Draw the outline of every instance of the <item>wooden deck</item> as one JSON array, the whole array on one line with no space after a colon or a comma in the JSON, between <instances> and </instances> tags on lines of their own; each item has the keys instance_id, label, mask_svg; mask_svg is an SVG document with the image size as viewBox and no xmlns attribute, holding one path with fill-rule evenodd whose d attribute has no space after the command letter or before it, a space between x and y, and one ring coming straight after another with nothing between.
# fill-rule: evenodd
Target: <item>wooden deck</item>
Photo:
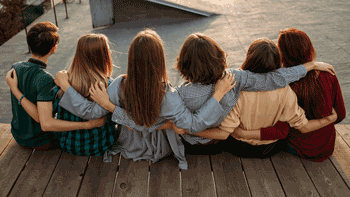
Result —
<instances>
[{"instance_id":1,"label":"wooden deck","mask_svg":"<svg viewBox=\"0 0 350 197\"><path fill-rule=\"evenodd\" d=\"M350 196L350 125L337 125L336 147L332 157L321 163L307 161L286 153L280 153L268 159L247 159L236 157L227 153L211 156L200 155L196 156L187 156L189 164L189 170L180 170L177 166L176 158L169 157L152 164L147 161L134 162L118 156L113 157L113 163L103 163L102 157L87 157L70 155L59 150L49 151L38 151L26 149L19 146L11 136L9 124L0 124L0 196L99 196L128 196L132 197L145 196L206 196L210 197L217 196L221 197L234 196L242 197L247 196L294 196L298 197L303 196L346 197Z\"/></svg>"}]
</instances>

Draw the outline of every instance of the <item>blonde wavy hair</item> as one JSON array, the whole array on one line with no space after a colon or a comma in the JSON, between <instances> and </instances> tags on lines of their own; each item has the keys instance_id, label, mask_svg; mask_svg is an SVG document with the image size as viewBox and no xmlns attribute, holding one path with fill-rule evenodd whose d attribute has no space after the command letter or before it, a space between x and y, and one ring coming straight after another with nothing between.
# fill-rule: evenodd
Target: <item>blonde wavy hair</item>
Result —
<instances>
[{"instance_id":1,"label":"blonde wavy hair","mask_svg":"<svg viewBox=\"0 0 350 197\"><path fill-rule=\"evenodd\" d=\"M86 98L90 99L89 89L91 85L98 81L103 82L106 88L108 85L108 79L111 77L113 68L111 54L108 43L109 41L107 37L103 34L95 34L91 33L83 36L79 39L74 58L68 70L69 82L76 91ZM56 96L61 98L63 95L63 91L59 90Z\"/></svg>"}]
</instances>

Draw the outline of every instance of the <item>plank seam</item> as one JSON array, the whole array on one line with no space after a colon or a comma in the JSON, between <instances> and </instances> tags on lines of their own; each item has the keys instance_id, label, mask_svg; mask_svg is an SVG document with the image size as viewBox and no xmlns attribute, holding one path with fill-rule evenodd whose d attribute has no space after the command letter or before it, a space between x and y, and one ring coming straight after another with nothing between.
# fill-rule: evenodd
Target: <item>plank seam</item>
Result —
<instances>
[{"instance_id":1,"label":"plank seam","mask_svg":"<svg viewBox=\"0 0 350 197\"><path fill-rule=\"evenodd\" d=\"M239 157L239 162L240 160L242 170L246 183L248 187L248 192L249 190L250 197L252 197L251 187L250 186L248 181L247 176L245 172L243 164L242 159L243 158Z\"/></svg>"},{"instance_id":2,"label":"plank seam","mask_svg":"<svg viewBox=\"0 0 350 197\"><path fill-rule=\"evenodd\" d=\"M314 187L317 192L319 196L322 196L318 190L318 189L314 182L307 169L303 161L300 157L298 157L301 162L301 163L304 168L306 172L309 177L309 178L314 186Z\"/></svg>"},{"instance_id":3,"label":"plank seam","mask_svg":"<svg viewBox=\"0 0 350 197\"><path fill-rule=\"evenodd\" d=\"M338 169L333 162L332 159L328 159L332 162L331 163L338 173L339 175L342 179L345 184L349 189L350 191L350 187L344 179L344 178Z\"/></svg>"},{"instance_id":4,"label":"plank seam","mask_svg":"<svg viewBox=\"0 0 350 197\"><path fill-rule=\"evenodd\" d=\"M49 180L48 178L47 184L44 189L43 192L44 195L49 184L54 173L61 158L63 150L62 152L62 149L59 157L51 174Z\"/></svg>"},{"instance_id":5,"label":"plank seam","mask_svg":"<svg viewBox=\"0 0 350 197\"><path fill-rule=\"evenodd\" d=\"M11 137L11 138L6 145L2 151L1 150L0 157L3 153L7 148L13 139L13 137Z\"/></svg>"},{"instance_id":6,"label":"plank seam","mask_svg":"<svg viewBox=\"0 0 350 197\"><path fill-rule=\"evenodd\" d=\"M271 163L277 177L283 191L285 195L286 196L287 196L287 192L286 192L284 187L280 179L277 171L271 157L269 157Z\"/></svg>"},{"instance_id":7,"label":"plank seam","mask_svg":"<svg viewBox=\"0 0 350 197\"><path fill-rule=\"evenodd\" d=\"M29 160L33 154L35 150L34 148L32 151L32 152L23 166L21 170L13 184L10 190L9 191L7 196L11 193L18 180L20 176L24 170Z\"/></svg>"},{"instance_id":8,"label":"plank seam","mask_svg":"<svg viewBox=\"0 0 350 197\"><path fill-rule=\"evenodd\" d=\"M90 155L87 161L86 166L83 173L79 186L77 192L76 197L80 196L79 195L82 184L87 170L89 165L90 159L91 161L91 157Z\"/></svg>"},{"instance_id":9,"label":"plank seam","mask_svg":"<svg viewBox=\"0 0 350 197\"><path fill-rule=\"evenodd\" d=\"M343 136L336 130L337 133L340 137L350 149L350 143L349 145L345 138L343 138Z\"/></svg>"},{"instance_id":10,"label":"plank seam","mask_svg":"<svg viewBox=\"0 0 350 197\"><path fill-rule=\"evenodd\" d=\"M215 196L218 197L218 194L216 184L215 178L213 172L212 159L210 154L209 156L209 160L211 171L212 178L214 187Z\"/></svg>"},{"instance_id":11,"label":"plank seam","mask_svg":"<svg viewBox=\"0 0 350 197\"><path fill-rule=\"evenodd\" d=\"M119 169L120 164L121 154L119 154L118 163L117 167L116 172L115 178L112 190L111 197L113 197L114 193L115 193L117 180L118 179Z\"/></svg>"}]
</instances>

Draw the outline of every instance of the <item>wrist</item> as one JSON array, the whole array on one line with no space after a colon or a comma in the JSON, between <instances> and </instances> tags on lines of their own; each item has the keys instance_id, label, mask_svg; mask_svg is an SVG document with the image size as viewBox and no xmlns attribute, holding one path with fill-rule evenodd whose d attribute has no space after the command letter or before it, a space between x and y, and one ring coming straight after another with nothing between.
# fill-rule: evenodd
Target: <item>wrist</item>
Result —
<instances>
[{"instance_id":1,"label":"wrist","mask_svg":"<svg viewBox=\"0 0 350 197\"><path fill-rule=\"evenodd\" d=\"M306 68L307 72L308 72L315 69L316 67L316 65L312 62L308 62L302 65Z\"/></svg>"},{"instance_id":2,"label":"wrist","mask_svg":"<svg viewBox=\"0 0 350 197\"><path fill-rule=\"evenodd\" d=\"M11 89L12 93L17 99L17 100L20 99L21 96L23 95L22 92L20 92L18 88L13 88L15 89Z\"/></svg>"},{"instance_id":3,"label":"wrist","mask_svg":"<svg viewBox=\"0 0 350 197\"><path fill-rule=\"evenodd\" d=\"M214 92L213 96L219 103L222 98L223 98L224 94L223 94L220 92Z\"/></svg>"},{"instance_id":4,"label":"wrist","mask_svg":"<svg viewBox=\"0 0 350 197\"><path fill-rule=\"evenodd\" d=\"M63 90L64 92L68 91L66 90L71 86L68 82L68 84L64 84L60 87L62 91Z\"/></svg>"}]
</instances>

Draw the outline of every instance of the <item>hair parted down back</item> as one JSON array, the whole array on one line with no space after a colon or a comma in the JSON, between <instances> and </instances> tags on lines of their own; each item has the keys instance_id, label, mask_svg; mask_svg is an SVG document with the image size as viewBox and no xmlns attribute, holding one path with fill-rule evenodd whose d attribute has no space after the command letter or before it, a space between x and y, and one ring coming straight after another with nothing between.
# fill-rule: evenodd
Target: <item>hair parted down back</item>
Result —
<instances>
[{"instance_id":1,"label":"hair parted down back","mask_svg":"<svg viewBox=\"0 0 350 197\"><path fill-rule=\"evenodd\" d=\"M130 45L128 57L128 69L127 74L124 78L122 85L123 94L122 99L123 106L133 120L138 125L149 127L153 125L159 117L162 101L165 94L165 89L168 82L166 71L165 59L165 55L161 38L155 31L148 29L139 32Z\"/></svg>"},{"instance_id":2,"label":"hair parted down back","mask_svg":"<svg viewBox=\"0 0 350 197\"><path fill-rule=\"evenodd\" d=\"M43 56L47 55L54 46L59 43L58 27L51 23L47 21L43 22L41 22L34 25L29 29L27 36L27 42L30 49L32 53L36 55Z\"/></svg>"},{"instance_id":3,"label":"hair parted down back","mask_svg":"<svg viewBox=\"0 0 350 197\"><path fill-rule=\"evenodd\" d=\"M180 51L175 67L180 73L183 78L188 81L194 83L198 83L207 85L210 84L214 84L222 77L223 73L228 66L226 61L227 55L224 51L215 41L201 33L194 33L189 36L185 41Z\"/></svg>"},{"instance_id":4,"label":"hair parted down back","mask_svg":"<svg viewBox=\"0 0 350 197\"><path fill-rule=\"evenodd\" d=\"M68 70L69 81L72 86L78 92L83 96L90 99L89 90L90 86L96 82L100 81L104 83L105 87L109 86L108 85L108 78L112 76L113 66L111 55L108 43L108 38L103 34L92 34L92 33L83 36L79 39L75 55L71 64ZM57 96L62 97L63 91L60 90L57 94Z\"/></svg>"}]
</instances>

